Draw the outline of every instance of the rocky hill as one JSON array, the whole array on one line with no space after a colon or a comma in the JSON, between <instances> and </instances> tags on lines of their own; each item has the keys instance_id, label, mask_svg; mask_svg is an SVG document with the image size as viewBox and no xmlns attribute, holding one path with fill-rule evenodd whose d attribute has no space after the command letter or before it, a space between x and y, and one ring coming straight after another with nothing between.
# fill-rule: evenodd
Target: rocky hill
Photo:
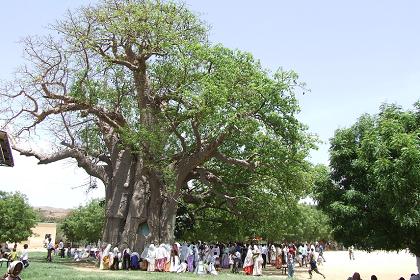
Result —
<instances>
[{"instance_id":1,"label":"rocky hill","mask_svg":"<svg viewBox=\"0 0 420 280\"><path fill-rule=\"evenodd\" d=\"M55 222L63 220L72 210L70 209L56 208L45 206L42 206L38 207L33 207L34 210L40 215L42 223L43 222Z\"/></svg>"}]
</instances>

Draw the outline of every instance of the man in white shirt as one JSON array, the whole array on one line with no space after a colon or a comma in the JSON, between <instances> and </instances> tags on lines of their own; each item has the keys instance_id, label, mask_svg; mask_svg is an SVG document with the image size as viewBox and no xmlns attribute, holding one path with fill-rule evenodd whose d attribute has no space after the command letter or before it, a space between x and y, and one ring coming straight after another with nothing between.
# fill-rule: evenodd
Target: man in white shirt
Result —
<instances>
[{"instance_id":1,"label":"man in white shirt","mask_svg":"<svg viewBox=\"0 0 420 280\"><path fill-rule=\"evenodd\" d=\"M25 268L29 266L29 257L28 244L24 244L24 249L22 251L20 259L24 265Z\"/></svg>"},{"instance_id":2,"label":"man in white shirt","mask_svg":"<svg viewBox=\"0 0 420 280\"><path fill-rule=\"evenodd\" d=\"M47 251L47 262L51 262L52 260L52 252L54 249L54 245L51 238L48 238L47 249L48 253Z\"/></svg>"},{"instance_id":3,"label":"man in white shirt","mask_svg":"<svg viewBox=\"0 0 420 280\"><path fill-rule=\"evenodd\" d=\"M262 267L263 268L267 267L266 266L267 261L268 249L266 245L264 244L261 249L262 253L263 262Z\"/></svg>"},{"instance_id":4,"label":"man in white shirt","mask_svg":"<svg viewBox=\"0 0 420 280\"><path fill-rule=\"evenodd\" d=\"M64 244L62 240L61 239L58 245L58 247L60 251L60 257L62 258L66 257L64 255Z\"/></svg>"}]
</instances>

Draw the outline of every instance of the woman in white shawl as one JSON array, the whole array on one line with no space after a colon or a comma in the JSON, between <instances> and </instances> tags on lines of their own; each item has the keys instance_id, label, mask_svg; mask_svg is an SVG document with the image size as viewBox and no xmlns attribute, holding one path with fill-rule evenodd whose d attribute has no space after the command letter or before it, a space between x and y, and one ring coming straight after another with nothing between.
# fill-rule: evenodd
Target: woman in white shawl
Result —
<instances>
[{"instance_id":1,"label":"woman in white shawl","mask_svg":"<svg viewBox=\"0 0 420 280\"><path fill-rule=\"evenodd\" d=\"M270 264L274 266L276 261L276 249L274 245L271 245L270 250Z\"/></svg>"},{"instance_id":2,"label":"woman in white shawl","mask_svg":"<svg viewBox=\"0 0 420 280\"><path fill-rule=\"evenodd\" d=\"M161 244L160 246L156 248L156 262L155 271L163 272L165 267L165 265L166 259L165 261L166 255L166 251L165 244Z\"/></svg>"},{"instance_id":3,"label":"woman in white shawl","mask_svg":"<svg viewBox=\"0 0 420 280\"><path fill-rule=\"evenodd\" d=\"M109 269L109 257L109 253L111 249L111 244L108 244L102 252L99 257L100 257L100 270ZM104 265L104 260L108 259L105 263ZM107 257L106 259L104 258Z\"/></svg>"},{"instance_id":4,"label":"woman in white shawl","mask_svg":"<svg viewBox=\"0 0 420 280\"><path fill-rule=\"evenodd\" d=\"M244 261L243 268L243 269L246 275L252 275L253 271L254 262L253 259L253 253L250 245L248 248L248 250Z\"/></svg>"},{"instance_id":5,"label":"woman in white shawl","mask_svg":"<svg viewBox=\"0 0 420 280\"><path fill-rule=\"evenodd\" d=\"M218 275L218 273L215 267L216 260L217 256L217 252L214 252L213 250L213 256L212 254L211 256L212 252L211 250L207 260L208 265L207 266L207 272L213 275Z\"/></svg>"},{"instance_id":6,"label":"woman in white shawl","mask_svg":"<svg viewBox=\"0 0 420 280\"><path fill-rule=\"evenodd\" d=\"M20 274L23 269L24 266L22 262L20 261L15 261L11 263L8 268L7 274L3 276L4 277L0 279L9 280L21 280L21 279L18 275Z\"/></svg>"},{"instance_id":7,"label":"woman in white shawl","mask_svg":"<svg viewBox=\"0 0 420 280\"><path fill-rule=\"evenodd\" d=\"M253 250L254 259L253 276L262 276L262 266L264 261L262 257L261 250L257 247L259 246L254 245L254 252Z\"/></svg>"},{"instance_id":8,"label":"woman in white shawl","mask_svg":"<svg viewBox=\"0 0 420 280\"><path fill-rule=\"evenodd\" d=\"M140 256L141 261L140 268L142 270L147 270L148 265L147 258L148 250L150 245L148 244L146 244L143 251L142 252Z\"/></svg>"},{"instance_id":9,"label":"woman in white shawl","mask_svg":"<svg viewBox=\"0 0 420 280\"><path fill-rule=\"evenodd\" d=\"M172 247L171 253L170 256L170 266L169 271L172 272L177 272L180 265L179 253L179 249L177 245L175 243Z\"/></svg>"},{"instance_id":10,"label":"woman in white shawl","mask_svg":"<svg viewBox=\"0 0 420 280\"><path fill-rule=\"evenodd\" d=\"M147 270L149 272L154 272L155 270L156 253L156 249L153 243L151 244L150 244L147 251L146 258L144 259L146 259L148 263Z\"/></svg>"}]
</instances>

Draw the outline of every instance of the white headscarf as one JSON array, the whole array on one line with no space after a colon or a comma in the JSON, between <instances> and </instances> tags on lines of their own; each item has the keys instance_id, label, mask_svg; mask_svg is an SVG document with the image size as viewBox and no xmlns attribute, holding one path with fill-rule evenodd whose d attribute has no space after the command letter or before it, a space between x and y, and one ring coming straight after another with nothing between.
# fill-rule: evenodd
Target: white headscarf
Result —
<instances>
[{"instance_id":1,"label":"white headscarf","mask_svg":"<svg viewBox=\"0 0 420 280\"><path fill-rule=\"evenodd\" d=\"M253 254L251 246L249 246L248 249L247 254L244 261L244 265L243 266L245 267L253 265Z\"/></svg>"},{"instance_id":2,"label":"white headscarf","mask_svg":"<svg viewBox=\"0 0 420 280\"><path fill-rule=\"evenodd\" d=\"M148 251L150 245L147 244L144 248L143 252L141 254L141 258L144 259L147 257Z\"/></svg>"},{"instance_id":3,"label":"white headscarf","mask_svg":"<svg viewBox=\"0 0 420 280\"><path fill-rule=\"evenodd\" d=\"M147 254L147 255L146 259L150 262L155 260L156 258L156 249L153 243L148 247Z\"/></svg>"},{"instance_id":4,"label":"white headscarf","mask_svg":"<svg viewBox=\"0 0 420 280\"><path fill-rule=\"evenodd\" d=\"M103 257L108 255L111 249L111 244L108 244L104 250L102 254Z\"/></svg>"},{"instance_id":5,"label":"white headscarf","mask_svg":"<svg viewBox=\"0 0 420 280\"><path fill-rule=\"evenodd\" d=\"M20 261L13 261L9 266L8 271L8 275L12 277L16 277L20 274L24 267L22 262Z\"/></svg>"}]
</instances>

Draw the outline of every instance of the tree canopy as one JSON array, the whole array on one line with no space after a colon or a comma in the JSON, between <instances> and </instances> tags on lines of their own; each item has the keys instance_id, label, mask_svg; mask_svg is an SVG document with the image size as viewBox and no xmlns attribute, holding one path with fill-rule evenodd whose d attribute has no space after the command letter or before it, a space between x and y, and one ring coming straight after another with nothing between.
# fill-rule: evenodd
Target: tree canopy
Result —
<instances>
[{"instance_id":1,"label":"tree canopy","mask_svg":"<svg viewBox=\"0 0 420 280\"><path fill-rule=\"evenodd\" d=\"M15 193L9 193L0 191L0 223L1 227L0 234L0 242L18 242L26 240L32 235L32 228L37 224L37 215L30 205L28 204L27 199L24 195L17 192Z\"/></svg>"},{"instance_id":2,"label":"tree canopy","mask_svg":"<svg viewBox=\"0 0 420 280\"><path fill-rule=\"evenodd\" d=\"M84 206L80 206L69 214L60 225L68 241L79 242L85 241L90 243L94 243L98 241L102 236L102 232L104 224L104 209L103 204L98 200L94 200Z\"/></svg>"},{"instance_id":3,"label":"tree canopy","mask_svg":"<svg viewBox=\"0 0 420 280\"><path fill-rule=\"evenodd\" d=\"M2 105L7 119L6 125L21 137L33 137L35 132L42 131L42 137L50 140L53 148L49 154L15 145L14 149L27 156L35 156L41 165L72 157L90 175L104 181L106 203L104 241L139 248L146 242L170 242L173 238L176 211L179 205L195 205L199 208L216 209L233 213L240 203L252 200L257 193L280 197L286 194L298 194L308 187L306 176L309 166L305 159L315 142L296 117L299 107L295 95L304 88L295 72L280 69L274 73L267 70L250 53L230 49L207 41L208 27L182 4L169 1L145 0L105 0L94 6L84 7L72 12L51 28L57 33L53 36L26 38L24 47L28 63L18 74L18 79L6 86L0 94L6 101ZM149 235L142 235L139 229L147 226Z\"/></svg>"},{"instance_id":4,"label":"tree canopy","mask_svg":"<svg viewBox=\"0 0 420 280\"><path fill-rule=\"evenodd\" d=\"M386 104L381 107L379 114L375 115L363 115L352 127L337 130L331 141L330 154L330 171L325 169L318 173L317 186L315 191L319 206L330 216L334 237L346 245L353 245L370 250L374 249L395 250L409 248L416 256L420 256L420 108L420 103L416 103L414 110L404 110L399 106Z\"/></svg>"}]
</instances>

